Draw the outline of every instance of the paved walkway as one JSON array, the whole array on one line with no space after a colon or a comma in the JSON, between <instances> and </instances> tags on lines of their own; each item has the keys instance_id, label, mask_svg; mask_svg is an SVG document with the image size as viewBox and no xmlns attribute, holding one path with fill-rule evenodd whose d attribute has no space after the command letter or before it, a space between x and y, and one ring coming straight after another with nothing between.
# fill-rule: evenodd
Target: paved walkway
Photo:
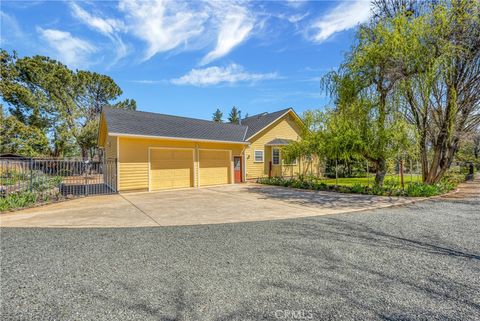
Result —
<instances>
[{"instance_id":1,"label":"paved walkway","mask_svg":"<svg viewBox=\"0 0 480 321\"><path fill-rule=\"evenodd\" d=\"M197 189L89 197L10 213L0 214L0 227L136 227L214 224L273 220L333 214L379 208L410 203L416 200L394 197L383 197L355 194L346 194L330 192L310 191L254 184L239 184Z\"/></svg>"}]
</instances>

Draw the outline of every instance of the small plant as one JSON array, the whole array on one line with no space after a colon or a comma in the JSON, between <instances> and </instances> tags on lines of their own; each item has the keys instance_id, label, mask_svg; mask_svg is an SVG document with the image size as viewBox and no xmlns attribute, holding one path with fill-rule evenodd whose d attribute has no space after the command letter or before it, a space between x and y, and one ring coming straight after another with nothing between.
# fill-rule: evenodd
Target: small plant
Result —
<instances>
[{"instance_id":1,"label":"small plant","mask_svg":"<svg viewBox=\"0 0 480 321\"><path fill-rule=\"evenodd\" d=\"M358 193L360 194L365 193L366 189L366 187L361 185L362 184L355 183L350 187L350 191L353 193Z\"/></svg>"},{"instance_id":2,"label":"small plant","mask_svg":"<svg viewBox=\"0 0 480 321\"><path fill-rule=\"evenodd\" d=\"M6 197L0 199L0 212L9 210L19 208L27 207L37 202L38 196L37 194L30 192L24 192L22 193L15 193L11 194Z\"/></svg>"},{"instance_id":3,"label":"small plant","mask_svg":"<svg viewBox=\"0 0 480 321\"><path fill-rule=\"evenodd\" d=\"M417 197L427 197L437 195L441 193L441 191L437 185L431 185L420 183L413 183L408 185L405 191L406 196Z\"/></svg>"}]
</instances>

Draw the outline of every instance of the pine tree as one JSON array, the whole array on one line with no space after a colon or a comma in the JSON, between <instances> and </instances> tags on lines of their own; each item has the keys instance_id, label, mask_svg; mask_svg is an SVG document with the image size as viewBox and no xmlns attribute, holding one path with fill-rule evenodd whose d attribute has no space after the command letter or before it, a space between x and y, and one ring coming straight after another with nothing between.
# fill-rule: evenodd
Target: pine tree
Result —
<instances>
[{"instance_id":1,"label":"pine tree","mask_svg":"<svg viewBox=\"0 0 480 321\"><path fill-rule=\"evenodd\" d=\"M223 114L218 107L214 113L213 112L212 120L216 122L223 122L222 116L223 118Z\"/></svg>"},{"instance_id":2,"label":"pine tree","mask_svg":"<svg viewBox=\"0 0 480 321\"><path fill-rule=\"evenodd\" d=\"M239 112L238 108L234 106L233 106L231 110L229 115L228 120L230 123L234 123L238 124L240 119Z\"/></svg>"}]
</instances>

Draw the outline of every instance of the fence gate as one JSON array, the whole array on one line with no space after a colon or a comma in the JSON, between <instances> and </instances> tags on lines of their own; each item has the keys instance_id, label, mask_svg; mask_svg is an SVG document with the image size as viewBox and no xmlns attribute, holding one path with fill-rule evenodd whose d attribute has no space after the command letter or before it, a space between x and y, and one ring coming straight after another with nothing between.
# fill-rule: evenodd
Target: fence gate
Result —
<instances>
[{"instance_id":1,"label":"fence gate","mask_svg":"<svg viewBox=\"0 0 480 321\"><path fill-rule=\"evenodd\" d=\"M69 197L112 194L117 193L117 163L116 159L111 159L103 161L66 160L48 159L10 159L0 158L0 196L7 196L12 193L30 192L42 196L50 196Z\"/></svg>"}]
</instances>

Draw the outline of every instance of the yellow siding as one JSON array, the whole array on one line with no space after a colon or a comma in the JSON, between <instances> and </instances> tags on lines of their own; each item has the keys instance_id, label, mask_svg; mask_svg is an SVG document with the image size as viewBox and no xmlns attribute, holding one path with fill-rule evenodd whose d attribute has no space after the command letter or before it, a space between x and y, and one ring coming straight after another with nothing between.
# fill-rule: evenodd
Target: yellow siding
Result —
<instances>
[{"instance_id":1,"label":"yellow siding","mask_svg":"<svg viewBox=\"0 0 480 321\"><path fill-rule=\"evenodd\" d=\"M233 166L233 155L241 155L244 146L238 144L218 143L187 141L182 141L159 139L150 139L127 137L120 137L119 140L119 191L136 190L148 190L149 186L149 166L148 153L149 147L189 148L210 149L225 149L232 150L232 159L230 159L231 166ZM197 154L195 151L194 160L194 164L195 172L198 172L198 165ZM194 175L194 186L197 186L197 175Z\"/></svg>"},{"instance_id":2,"label":"yellow siding","mask_svg":"<svg viewBox=\"0 0 480 321\"><path fill-rule=\"evenodd\" d=\"M246 150L246 179L252 179L269 175L269 164L272 158L272 147L264 145L276 138L296 140L300 140L301 129L299 125L292 115L288 114L286 116L274 123L257 135L251 140L251 145ZM297 165L272 165L272 176L286 176L297 175L299 172L299 166L297 161ZM254 162L254 150L264 150L264 163L258 163Z\"/></svg>"},{"instance_id":3,"label":"yellow siding","mask_svg":"<svg viewBox=\"0 0 480 321\"><path fill-rule=\"evenodd\" d=\"M230 151L217 151L199 150L199 168L200 186L216 185L221 184L226 184L231 182L231 170Z\"/></svg>"},{"instance_id":4,"label":"yellow siding","mask_svg":"<svg viewBox=\"0 0 480 321\"><path fill-rule=\"evenodd\" d=\"M108 159L116 159L117 157L117 137L113 136L108 136L106 140L105 149L105 158Z\"/></svg>"},{"instance_id":5,"label":"yellow siding","mask_svg":"<svg viewBox=\"0 0 480 321\"><path fill-rule=\"evenodd\" d=\"M101 147L105 147L105 142L108 132L108 130L105 118L104 117L103 112L102 115L100 117L99 129L98 136L98 146Z\"/></svg>"}]
</instances>

